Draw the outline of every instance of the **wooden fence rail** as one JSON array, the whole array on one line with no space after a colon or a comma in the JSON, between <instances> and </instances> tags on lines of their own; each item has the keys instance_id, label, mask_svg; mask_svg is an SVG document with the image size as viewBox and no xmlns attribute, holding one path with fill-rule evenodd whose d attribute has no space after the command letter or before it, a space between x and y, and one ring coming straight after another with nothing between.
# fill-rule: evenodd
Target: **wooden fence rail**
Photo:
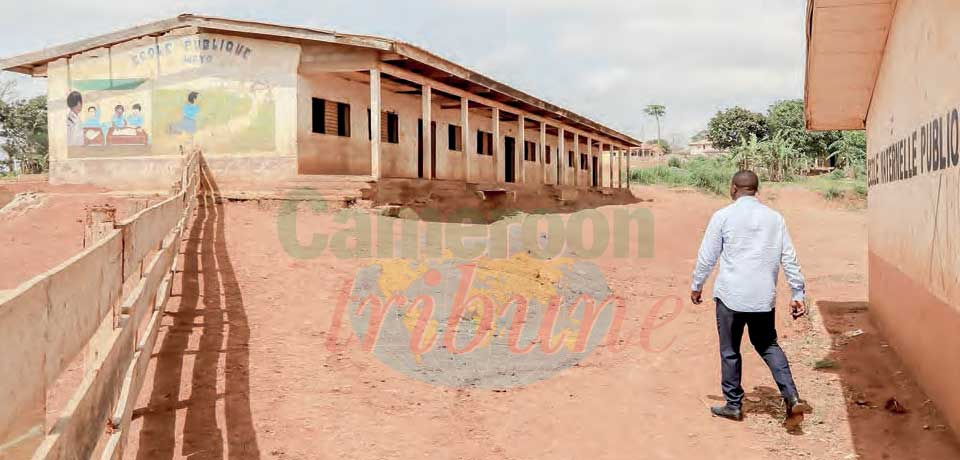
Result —
<instances>
[{"instance_id":1,"label":"wooden fence rail","mask_svg":"<svg viewBox=\"0 0 960 460\"><path fill-rule=\"evenodd\" d=\"M98 455L107 460L121 457L131 417L169 295L183 231L196 206L200 182L200 153L195 151L185 155L181 181L173 196L117 224L113 230L96 243L57 267L0 296L0 459L87 459ZM94 338L103 342L104 351L85 366L83 378L51 427L46 426L46 392ZM114 325L104 337L97 335L106 320ZM133 286L123 299L124 285Z\"/></svg>"}]
</instances>

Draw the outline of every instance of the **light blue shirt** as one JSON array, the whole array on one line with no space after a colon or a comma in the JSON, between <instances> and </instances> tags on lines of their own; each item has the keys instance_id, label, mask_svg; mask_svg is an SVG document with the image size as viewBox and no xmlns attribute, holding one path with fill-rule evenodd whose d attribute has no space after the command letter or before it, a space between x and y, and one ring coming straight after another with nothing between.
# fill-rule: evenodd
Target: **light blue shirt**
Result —
<instances>
[{"instance_id":1,"label":"light blue shirt","mask_svg":"<svg viewBox=\"0 0 960 460\"><path fill-rule=\"evenodd\" d=\"M700 291L719 259L720 265L712 296L719 299L731 310L742 312L768 312L774 308L778 273L781 266L792 291L792 300L804 300L805 282L784 218L777 212L760 203L755 197L741 197L732 204L716 212L709 222L699 252L693 276L692 291Z\"/></svg>"}]
</instances>

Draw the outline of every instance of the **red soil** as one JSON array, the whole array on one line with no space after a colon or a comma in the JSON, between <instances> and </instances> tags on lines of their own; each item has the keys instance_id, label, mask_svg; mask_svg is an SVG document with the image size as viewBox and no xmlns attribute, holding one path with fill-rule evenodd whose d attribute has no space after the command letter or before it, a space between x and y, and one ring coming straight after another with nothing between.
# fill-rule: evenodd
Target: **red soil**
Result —
<instances>
[{"instance_id":1,"label":"red soil","mask_svg":"<svg viewBox=\"0 0 960 460\"><path fill-rule=\"evenodd\" d=\"M778 328L802 393L817 409L800 431L788 432L781 424L781 410L770 374L745 340L744 387L748 392L746 421L738 423L711 418L706 408L720 400L718 355L713 306L683 304L678 316L667 308L653 316L662 326L650 332L648 346L633 344L618 352L604 346L580 363L545 380L506 391L441 388L399 374L354 344L332 351L325 346L339 288L363 265L363 260L341 260L328 253L302 260L289 256L279 242L276 204L252 202L202 205L184 241L181 268L134 419L125 458L269 459L376 458L524 459L529 458L737 458L892 459L960 458L960 448L937 414L865 317L866 281L865 212L825 204L814 192L782 188L763 198L786 216L808 281L813 317L793 322L781 307ZM655 217L655 256L651 259L596 258L614 293L627 300L625 329L632 330L649 318L654 299L672 296L686 300L690 273L700 237L710 214L727 201L696 193L642 187L636 194L652 201L629 206L649 208ZM0 218L2 260L23 262L2 272L0 290L67 259L80 245L83 197L70 201L49 200L12 223ZM297 218L302 243L313 232L331 233L344 225L306 211ZM884 411L883 400L894 396L908 408L906 415ZM837 362L829 370L813 368L824 357ZM842 334L861 328L865 334L847 340ZM600 208L609 217L614 207ZM782 288L781 306L789 294Z\"/></svg>"},{"instance_id":2,"label":"red soil","mask_svg":"<svg viewBox=\"0 0 960 460\"><path fill-rule=\"evenodd\" d=\"M667 324L653 333L650 348L671 346L661 353L633 345L618 353L602 348L580 364L546 380L508 391L440 388L400 375L354 345L337 352L326 349L327 332L341 279L350 278L362 262L339 260L328 254L302 261L289 257L278 242L275 205L250 203L203 207L185 248L183 288L170 307L155 356L159 370L152 366L135 418L126 458L266 458L289 459L338 458L730 458L732 452L738 458L956 458L960 453L957 444L929 405L905 415L893 415L880 408L861 408L849 398L852 387L864 383L846 373L866 368L889 374L901 369L890 352L876 347L857 354L855 367L815 371L814 362L839 352L817 317L794 322L782 314L778 325L802 392L817 408L799 433L782 428L778 397L768 371L745 343L746 422L736 423L710 418L706 407L720 399L715 320L711 306L695 307L683 302L683 311L672 322L666 312L659 316ZM644 320L655 297L674 296L686 299L696 244L711 212L725 204L723 199L697 194L644 188L637 193L655 201L636 205L650 207L657 221L654 259L597 259L615 293L628 299L627 325ZM766 198L787 216L808 277L811 302L865 301L865 213L827 206L812 192L787 189ZM923 393L901 377L870 391L914 404ZM299 218L300 236L339 227L327 217L306 213ZM867 327L862 316L848 327ZM872 347L873 341L843 347Z\"/></svg>"},{"instance_id":3,"label":"red soil","mask_svg":"<svg viewBox=\"0 0 960 460\"><path fill-rule=\"evenodd\" d=\"M0 180L0 208L16 199L17 193L35 193L15 209L8 209L0 214L0 261L4 261L4 266L0 273L0 290L11 289L39 274L56 266L80 251L83 247L85 207L108 204L117 207L118 220L126 217L151 202L149 198L131 198L109 193L106 189L82 185L53 186L40 179L19 181Z\"/></svg>"}]
</instances>

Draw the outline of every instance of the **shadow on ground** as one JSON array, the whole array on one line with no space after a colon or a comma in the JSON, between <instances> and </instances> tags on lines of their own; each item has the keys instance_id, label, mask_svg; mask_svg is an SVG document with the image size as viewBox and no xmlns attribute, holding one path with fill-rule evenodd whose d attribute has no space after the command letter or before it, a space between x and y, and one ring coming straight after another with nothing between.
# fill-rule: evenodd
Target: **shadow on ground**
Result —
<instances>
[{"instance_id":1,"label":"shadow on ground","mask_svg":"<svg viewBox=\"0 0 960 460\"><path fill-rule=\"evenodd\" d=\"M250 332L241 291L226 247L223 205L215 198L216 186L207 180L183 249L182 283L178 309L167 312L164 323L167 327L159 350L156 355L157 363L149 404L135 412L134 417L143 417L138 459L149 460L187 457L199 459L259 459L260 454L252 419L249 396L249 345ZM192 360L192 375L185 375L185 364ZM177 412L186 410L182 425L178 423ZM178 445L182 446L180 453L175 451Z\"/></svg>"},{"instance_id":2,"label":"shadow on ground","mask_svg":"<svg viewBox=\"0 0 960 460\"><path fill-rule=\"evenodd\" d=\"M752 391L746 391L743 402L743 413L745 419L753 417L769 417L782 426L785 431L789 434L796 435L804 435L801 423L794 422L788 423L785 420L785 409L784 402L779 390L771 387L763 386L755 386ZM708 395L707 399L714 401L719 405L725 404L725 400L722 396L712 395Z\"/></svg>"},{"instance_id":3,"label":"shadow on ground","mask_svg":"<svg viewBox=\"0 0 960 460\"><path fill-rule=\"evenodd\" d=\"M833 345L831 354L815 364L815 368L823 372L835 373L840 377L855 451L861 460L882 459L937 459L960 458L960 444L934 406L921 389L913 380L893 349L885 343L882 335L872 321L869 314L869 304L862 302L836 302L822 301L817 304Z\"/></svg>"}]
</instances>

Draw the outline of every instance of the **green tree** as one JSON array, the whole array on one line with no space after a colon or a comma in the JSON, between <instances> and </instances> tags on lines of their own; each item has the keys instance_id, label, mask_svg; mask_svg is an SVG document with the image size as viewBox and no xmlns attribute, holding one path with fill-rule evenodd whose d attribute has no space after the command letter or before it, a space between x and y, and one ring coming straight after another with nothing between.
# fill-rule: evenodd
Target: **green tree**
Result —
<instances>
[{"instance_id":1,"label":"green tree","mask_svg":"<svg viewBox=\"0 0 960 460\"><path fill-rule=\"evenodd\" d=\"M866 134L862 131L843 131L839 139L832 143L829 147L830 154L828 158L834 158L838 168L847 168L864 163L866 158Z\"/></svg>"},{"instance_id":2,"label":"green tree","mask_svg":"<svg viewBox=\"0 0 960 460\"><path fill-rule=\"evenodd\" d=\"M749 139L744 139L739 146L733 147L730 159L740 170L753 170L767 180L778 182L789 179L796 175L804 173L809 170L810 161L799 153L782 132L778 132L768 139L760 140L756 135L751 134Z\"/></svg>"},{"instance_id":3,"label":"green tree","mask_svg":"<svg viewBox=\"0 0 960 460\"><path fill-rule=\"evenodd\" d=\"M648 144L659 145L664 155L672 153L672 148L670 143L663 139L654 139L647 141Z\"/></svg>"},{"instance_id":4,"label":"green tree","mask_svg":"<svg viewBox=\"0 0 960 460\"><path fill-rule=\"evenodd\" d=\"M803 155L811 159L824 158L828 156L831 150L830 146L841 138L841 133L837 131L810 131L806 130L804 102L800 99L778 101L769 107L767 118L770 135L780 132L784 139L788 141Z\"/></svg>"},{"instance_id":5,"label":"green tree","mask_svg":"<svg viewBox=\"0 0 960 460\"><path fill-rule=\"evenodd\" d=\"M12 171L16 162L20 163L21 169L27 173L39 173L47 170L48 166L47 105L46 96L39 96L28 99L13 99L13 85L5 82L0 89L0 139L4 139L2 146L7 154L7 170Z\"/></svg>"},{"instance_id":6,"label":"green tree","mask_svg":"<svg viewBox=\"0 0 960 460\"><path fill-rule=\"evenodd\" d=\"M661 118L665 115L666 111L666 106L659 104L652 104L645 107L644 110L645 114L649 116L655 117L657 124L657 138L658 140L662 139L661 128Z\"/></svg>"},{"instance_id":7,"label":"green tree","mask_svg":"<svg viewBox=\"0 0 960 460\"><path fill-rule=\"evenodd\" d=\"M750 111L741 107L734 107L723 111L719 111L710 121L708 125L708 138L718 149L731 149L754 137L761 141L768 136L768 128L766 119L762 114Z\"/></svg>"}]
</instances>

